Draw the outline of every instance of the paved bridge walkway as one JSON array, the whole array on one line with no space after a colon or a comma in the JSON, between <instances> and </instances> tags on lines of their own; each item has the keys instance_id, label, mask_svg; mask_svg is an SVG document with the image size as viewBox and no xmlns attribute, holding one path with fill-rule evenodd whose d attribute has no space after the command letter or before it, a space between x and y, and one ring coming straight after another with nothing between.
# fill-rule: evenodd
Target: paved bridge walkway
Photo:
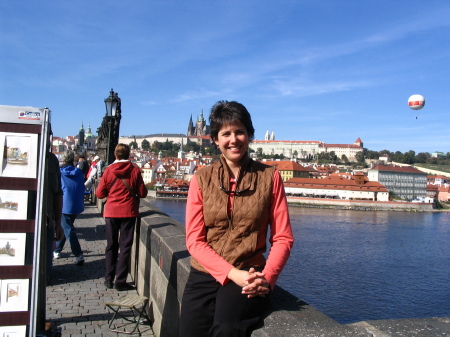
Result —
<instances>
[{"instance_id":1,"label":"paved bridge walkway","mask_svg":"<svg viewBox=\"0 0 450 337\"><path fill-rule=\"evenodd\" d=\"M91 337L110 336L125 336L127 335L110 332L108 326L108 320L112 319L112 314L105 304L114 300L123 295L137 293L136 291L129 291L119 292L114 289L108 289L103 285L104 281L105 267L104 252L106 245L105 224L96 206L85 204L85 211L76 218L75 225L78 232L78 236L85 258L84 266L75 265L75 259L70 250L70 244L66 243L60 259L53 261L52 279L50 284L47 288L46 318L55 326L61 328L62 337L74 337L87 336ZM143 336L154 336L149 324L143 324L140 328Z\"/></svg>"}]
</instances>

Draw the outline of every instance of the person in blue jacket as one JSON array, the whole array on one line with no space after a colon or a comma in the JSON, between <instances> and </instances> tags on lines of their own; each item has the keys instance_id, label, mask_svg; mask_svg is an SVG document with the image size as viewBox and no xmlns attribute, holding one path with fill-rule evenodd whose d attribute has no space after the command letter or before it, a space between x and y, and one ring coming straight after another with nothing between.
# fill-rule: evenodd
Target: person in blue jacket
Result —
<instances>
[{"instance_id":1,"label":"person in blue jacket","mask_svg":"<svg viewBox=\"0 0 450 337\"><path fill-rule=\"evenodd\" d=\"M76 258L75 264L80 266L85 262L80 244L78 240L74 223L76 216L84 211L84 190L85 192L84 177L82 171L75 167L74 164L75 156L73 151L67 150L64 154L63 159L63 163L60 168L61 176L61 182L63 194L63 203L61 224L64 232L64 238L60 241L56 241L56 247L54 251L54 259L58 259L67 239L70 244L72 252Z\"/></svg>"}]
</instances>

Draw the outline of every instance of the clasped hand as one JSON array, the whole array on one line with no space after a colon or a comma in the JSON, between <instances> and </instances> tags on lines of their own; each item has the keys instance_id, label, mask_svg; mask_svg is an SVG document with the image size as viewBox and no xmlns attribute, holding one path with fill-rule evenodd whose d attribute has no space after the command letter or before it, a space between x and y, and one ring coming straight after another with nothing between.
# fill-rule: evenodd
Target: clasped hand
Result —
<instances>
[{"instance_id":1,"label":"clasped hand","mask_svg":"<svg viewBox=\"0 0 450 337\"><path fill-rule=\"evenodd\" d=\"M242 294L246 294L248 298L252 298L258 296L263 297L270 292L269 283L265 278L265 273L258 272L252 267L249 271L241 270L234 268L228 273L228 278L238 285L242 287Z\"/></svg>"}]
</instances>

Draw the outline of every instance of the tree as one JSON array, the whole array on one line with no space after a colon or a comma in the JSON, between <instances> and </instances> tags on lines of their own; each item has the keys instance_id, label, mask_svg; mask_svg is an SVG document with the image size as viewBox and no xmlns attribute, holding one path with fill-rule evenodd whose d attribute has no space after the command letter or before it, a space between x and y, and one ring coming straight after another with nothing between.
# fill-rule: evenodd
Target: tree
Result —
<instances>
[{"instance_id":1,"label":"tree","mask_svg":"<svg viewBox=\"0 0 450 337\"><path fill-rule=\"evenodd\" d=\"M173 142L174 141L169 141L167 138L166 140L163 144L163 150L169 151L172 150Z\"/></svg>"},{"instance_id":2,"label":"tree","mask_svg":"<svg viewBox=\"0 0 450 337\"><path fill-rule=\"evenodd\" d=\"M403 160L402 162L406 164L412 164L414 163L415 155L415 151L410 150L410 151L405 153L403 156Z\"/></svg>"},{"instance_id":3,"label":"tree","mask_svg":"<svg viewBox=\"0 0 450 337\"><path fill-rule=\"evenodd\" d=\"M133 141L129 143L130 148L133 149L137 149L138 147L138 146L137 142Z\"/></svg>"},{"instance_id":4,"label":"tree","mask_svg":"<svg viewBox=\"0 0 450 337\"><path fill-rule=\"evenodd\" d=\"M399 162L402 163L403 161L403 153L399 151L395 151L397 152L391 154L391 160L395 162Z\"/></svg>"},{"instance_id":5,"label":"tree","mask_svg":"<svg viewBox=\"0 0 450 337\"><path fill-rule=\"evenodd\" d=\"M258 158L262 158L263 153L263 149L261 148L257 148L256 153Z\"/></svg>"},{"instance_id":6,"label":"tree","mask_svg":"<svg viewBox=\"0 0 450 337\"><path fill-rule=\"evenodd\" d=\"M329 153L329 157L332 162L335 163L338 161L338 158L334 151L332 151Z\"/></svg>"},{"instance_id":7,"label":"tree","mask_svg":"<svg viewBox=\"0 0 450 337\"><path fill-rule=\"evenodd\" d=\"M381 150L383 151L379 151L379 156L386 156L391 157L392 155L390 151L388 150Z\"/></svg>"},{"instance_id":8,"label":"tree","mask_svg":"<svg viewBox=\"0 0 450 337\"><path fill-rule=\"evenodd\" d=\"M365 158L370 159L378 159L380 157L380 153L376 151L368 150L366 151L365 152Z\"/></svg>"},{"instance_id":9,"label":"tree","mask_svg":"<svg viewBox=\"0 0 450 337\"><path fill-rule=\"evenodd\" d=\"M192 151L195 152L199 152L200 150L200 145L195 142L191 142L193 141L188 140L186 144L186 145L183 146L185 151L188 152Z\"/></svg>"},{"instance_id":10,"label":"tree","mask_svg":"<svg viewBox=\"0 0 450 337\"><path fill-rule=\"evenodd\" d=\"M153 152L160 152L158 151L162 150L163 144L155 140L153 143L152 148L153 148Z\"/></svg>"},{"instance_id":11,"label":"tree","mask_svg":"<svg viewBox=\"0 0 450 337\"><path fill-rule=\"evenodd\" d=\"M141 143L141 146L142 150L147 151L150 149L150 144L148 140L144 139Z\"/></svg>"},{"instance_id":12,"label":"tree","mask_svg":"<svg viewBox=\"0 0 450 337\"><path fill-rule=\"evenodd\" d=\"M355 156L356 159L358 163L362 163L365 162L364 155L363 151L360 151L356 153Z\"/></svg>"},{"instance_id":13,"label":"tree","mask_svg":"<svg viewBox=\"0 0 450 337\"><path fill-rule=\"evenodd\" d=\"M416 163L426 163L429 157L429 154L427 153L420 152L422 153L417 154L414 159Z\"/></svg>"}]
</instances>

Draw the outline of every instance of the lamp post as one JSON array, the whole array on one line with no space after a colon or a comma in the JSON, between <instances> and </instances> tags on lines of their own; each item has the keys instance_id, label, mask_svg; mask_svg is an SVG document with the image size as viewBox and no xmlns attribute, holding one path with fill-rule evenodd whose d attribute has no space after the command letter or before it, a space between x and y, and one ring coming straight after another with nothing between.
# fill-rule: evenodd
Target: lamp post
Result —
<instances>
[{"instance_id":1,"label":"lamp post","mask_svg":"<svg viewBox=\"0 0 450 337\"><path fill-rule=\"evenodd\" d=\"M115 117L118 105L119 99L114 92L113 89L111 89L109 97L104 100L105 101L106 113L105 117L107 118L108 128L108 140L107 144L106 163L107 165L111 164L114 160L114 154L113 152L116 144L111 138L111 130L113 125L115 121Z\"/></svg>"},{"instance_id":2,"label":"lamp post","mask_svg":"<svg viewBox=\"0 0 450 337\"><path fill-rule=\"evenodd\" d=\"M104 160L106 165L110 164L115 160L114 151L115 147L118 143L119 133L119 128L121 116L121 100L118 96L118 93L111 89L109 97L104 100L106 109L106 113L103 119L102 124L98 130L97 129L98 135L97 143L98 153L101 159Z\"/></svg>"}]
</instances>

